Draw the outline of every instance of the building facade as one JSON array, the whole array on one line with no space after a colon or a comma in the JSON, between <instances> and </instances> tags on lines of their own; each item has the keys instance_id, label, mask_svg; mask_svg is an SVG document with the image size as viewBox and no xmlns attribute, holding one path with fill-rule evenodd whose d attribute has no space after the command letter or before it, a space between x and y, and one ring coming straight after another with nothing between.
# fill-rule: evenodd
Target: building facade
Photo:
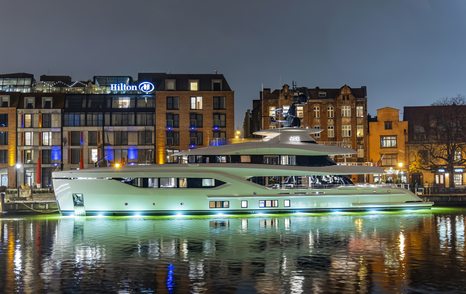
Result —
<instances>
[{"instance_id":1,"label":"building facade","mask_svg":"<svg viewBox=\"0 0 466 294\"><path fill-rule=\"evenodd\" d=\"M377 116L369 121L369 133L368 140L369 160L376 165L384 168L385 172L383 175L375 176L374 182L399 183L408 183L407 171L409 166L406 144L408 131L408 122L400 120L399 110L391 107L385 107L377 110Z\"/></svg>"},{"instance_id":2,"label":"building facade","mask_svg":"<svg viewBox=\"0 0 466 294\"><path fill-rule=\"evenodd\" d=\"M223 75L219 74L184 74L140 73L136 81L130 76L96 76L90 81L74 81L68 76L41 76L39 81L35 81L33 75L21 73L0 75L0 165L1 185L11 187L26 184L33 187L50 187L52 170L86 168L119 164L136 164L165 163L171 161L170 154L180 150L211 145L225 144L228 139L234 137L234 94Z\"/></svg>"},{"instance_id":3,"label":"building facade","mask_svg":"<svg viewBox=\"0 0 466 294\"><path fill-rule=\"evenodd\" d=\"M404 107L404 119L409 125L407 151L410 164L411 181L413 185L439 189L465 187L466 185L465 175L466 167L466 105L458 105L452 104L447 105Z\"/></svg>"},{"instance_id":4,"label":"building facade","mask_svg":"<svg viewBox=\"0 0 466 294\"><path fill-rule=\"evenodd\" d=\"M322 130L321 134L316 134L315 138L319 143L349 147L357 151L355 156L344 158L337 158L338 161L357 162L366 162L368 153L367 148L367 107L367 87L353 88L345 85L340 88L317 88L295 87L291 88L286 84L281 89L273 90L266 88L261 91L259 100L254 100L250 123L251 129L247 133L251 133L263 129L278 127L280 119L271 119L277 116L277 112L283 116L287 114L290 109L294 109L295 115L299 120L301 127L317 128ZM260 125L256 120L260 117Z\"/></svg>"}]
</instances>

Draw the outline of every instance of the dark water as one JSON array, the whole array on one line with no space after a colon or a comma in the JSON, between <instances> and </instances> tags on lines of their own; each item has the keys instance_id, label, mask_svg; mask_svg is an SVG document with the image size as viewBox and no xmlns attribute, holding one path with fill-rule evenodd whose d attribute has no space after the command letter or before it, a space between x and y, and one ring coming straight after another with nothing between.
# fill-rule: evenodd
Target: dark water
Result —
<instances>
[{"instance_id":1,"label":"dark water","mask_svg":"<svg viewBox=\"0 0 466 294\"><path fill-rule=\"evenodd\" d=\"M0 293L240 293L455 293L464 292L466 276L465 237L466 209L435 209L427 213L336 214L228 217L176 218L116 218L6 217L0 218Z\"/></svg>"}]
</instances>

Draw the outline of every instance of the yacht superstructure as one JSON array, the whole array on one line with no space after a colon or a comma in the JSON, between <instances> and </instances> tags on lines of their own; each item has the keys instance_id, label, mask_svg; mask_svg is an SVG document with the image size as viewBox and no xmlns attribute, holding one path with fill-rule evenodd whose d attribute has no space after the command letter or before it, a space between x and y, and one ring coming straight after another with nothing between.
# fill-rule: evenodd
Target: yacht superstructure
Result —
<instances>
[{"instance_id":1,"label":"yacht superstructure","mask_svg":"<svg viewBox=\"0 0 466 294\"><path fill-rule=\"evenodd\" d=\"M432 203L423 201L408 190L370 185L353 185L349 175L382 173L378 167L337 165L329 156L353 154L353 150L336 146L317 145L310 135L320 130L296 128L283 128L256 132L265 138L260 141L192 149L175 154L179 163L162 165L128 166L120 168L103 168L54 172L53 179L55 194L62 214L92 215L97 214L196 214L277 213L282 212L349 211L411 209L431 208Z\"/></svg>"}]
</instances>

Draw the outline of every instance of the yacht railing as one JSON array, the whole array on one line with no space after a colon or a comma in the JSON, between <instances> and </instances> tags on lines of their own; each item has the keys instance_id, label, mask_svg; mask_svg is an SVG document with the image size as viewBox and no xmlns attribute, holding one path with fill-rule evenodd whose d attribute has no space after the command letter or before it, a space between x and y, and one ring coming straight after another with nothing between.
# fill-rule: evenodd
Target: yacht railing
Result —
<instances>
[{"instance_id":1,"label":"yacht railing","mask_svg":"<svg viewBox=\"0 0 466 294\"><path fill-rule=\"evenodd\" d=\"M281 184L268 185L267 188L272 189L289 190L312 189L326 189L346 187L356 187L369 188L373 188L404 189L409 190L410 188L409 184L374 184L364 183L362 184L359 183L355 184L314 184L310 186L290 184Z\"/></svg>"}]
</instances>

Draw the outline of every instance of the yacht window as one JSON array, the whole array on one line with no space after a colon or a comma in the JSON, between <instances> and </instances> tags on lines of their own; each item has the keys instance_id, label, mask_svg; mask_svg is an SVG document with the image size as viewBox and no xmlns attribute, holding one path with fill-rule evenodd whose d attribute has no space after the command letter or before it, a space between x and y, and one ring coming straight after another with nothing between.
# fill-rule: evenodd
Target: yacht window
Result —
<instances>
[{"instance_id":1,"label":"yacht window","mask_svg":"<svg viewBox=\"0 0 466 294\"><path fill-rule=\"evenodd\" d=\"M243 163L250 163L251 161L251 156L246 155L242 155L240 158L240 161Z\"/></svg>"},{"instance_id":2,"label":"yacht window","mask_svg":"<svg viewBox=\"0 0 466 294\"><path fill-rule=\"evenodd\" d=\"M242 200L241 203L241 208L247 208L248 206L248 201L246 200Z\"/></svg>"},{"instance_id":3,"label":"yacht window","mask_svg":"<svg viewBox=\"0 0 466 294\"><path fill-rule=\"evenodd\" d=\"M296 156L292 156L285 155L281 156L281 165L296 165Z\"/></svg>"},{"instance_id":4,"label":"yacht window","mask_svg":"<svg viewBox=\"0 0 466 294\"><path fill-rule=\"evenodd\" d=\"M209 208L229 208L229 201L209 201Z\"/></svg>"},{"instance_id":5,"label":"yacht window","mask_svg":"<svg viewBox=\"0 0 466 294\"><path fill-rule=\"evenodd\" d=\"M226 156L217 156L216 159L217 159L217 163L226 163Z\"/></svg>"},{"instance_id":6,"label":"yacht window","mask_svg":"<svg viewBox=\"0 0 466 294\"><path fill-rule=\"evenodd\" d=\"M147 178L147 187L154 188L158 188L158 178Z\"/></svg>"},{"instance_id":7,"label":"yacht window","mask_svg":"<svg viewBox=\"0 0 466 294\"><path fill-rule=\"evenodd\" d=\"M259 207L261 208L274 207L278 207L278 200L260 200L259 203Z\"/></svg>"},{"instance_id":8,"label":"yacht window","mask_svg":"<svg viewBox=\"0 0 466 294\"><path fill-rule=\"evenodd\" d=\"M179 178L178 180L179 184L179 187L182 188L187 188L188 184L187 183L187 178Z\"/></svg>"},{"instance_id":9,"label":"yacht window","mask_svg":"<svg viewBox=\"0 0 466 294\"><path fill-rule=\"evenodd\" d=\"M290 207L290 200L284 200L284 207Z\"/></svg>"},{"instance_id":10,"label":"yacht window","mask_svg":"<svg viewBox=\"0 0 466 294\"><path fill-rule=\"evenodd\" d=\"M215 180L211 178L207 178L209 179L202 179L202 186L205 187L210 187L215 186Z\"/></svg>"},{"instance_id":11,"label":"yacht window","mask_svg":"<svg viewBox=\"0 0 466 294\"><path fill-rule=\"evenodd\" d=\"M176 186L176 178L160 178L160 187L163 188L175 188Z\"/></svg>"}]
</instances>

